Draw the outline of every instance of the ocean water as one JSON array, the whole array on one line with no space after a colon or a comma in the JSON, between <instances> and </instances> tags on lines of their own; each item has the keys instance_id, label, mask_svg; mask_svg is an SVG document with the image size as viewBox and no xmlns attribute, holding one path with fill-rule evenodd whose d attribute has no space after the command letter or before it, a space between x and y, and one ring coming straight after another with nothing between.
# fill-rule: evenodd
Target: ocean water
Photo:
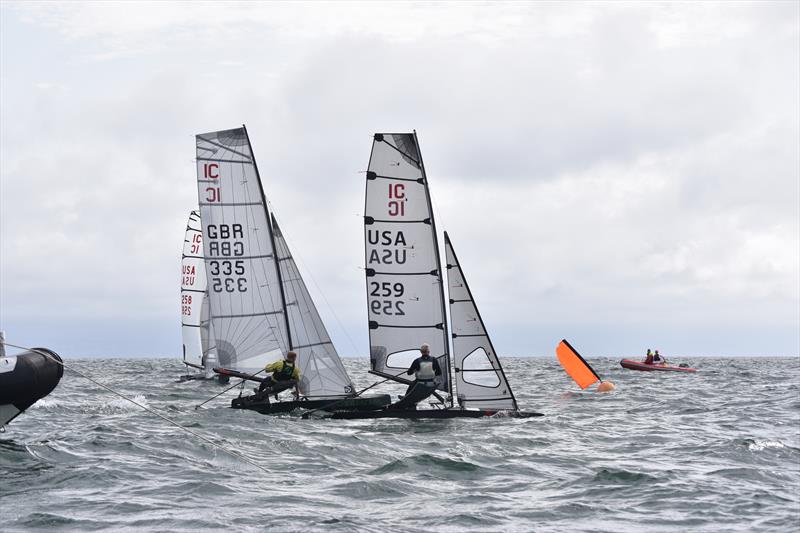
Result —
<instances>
[{"instance_id":1,"label":"ocean water","mask_svg":"<svg viewBox=\"0 0 800 533\"><path fill-rule=\"evenodd\" d=\"M293 416L271 417L227 408L236 389L196 411L194 406L223 389L219 385L202 382L175 383L184 366L170 359L66 360L99 380L267 468L268 473L232 457L67 371L57 389L0 433L0 530L119 531L476 531L564 532L577 531L779 531L800 531L800 358L682 358L700 370L697 374L649 373L622 370L615 359L591 359L597 372L618 385L610 395L580 391L553 359L507 359L503 362L521 407L545 413L545 417L526 419L501 418L424 421L396 420L303 420ZM344 360L355 382L362 387L375 381L365 371L367 359ZM403 386L385 385L377 390L400 394Z\"/></svg>"}]
</instances>

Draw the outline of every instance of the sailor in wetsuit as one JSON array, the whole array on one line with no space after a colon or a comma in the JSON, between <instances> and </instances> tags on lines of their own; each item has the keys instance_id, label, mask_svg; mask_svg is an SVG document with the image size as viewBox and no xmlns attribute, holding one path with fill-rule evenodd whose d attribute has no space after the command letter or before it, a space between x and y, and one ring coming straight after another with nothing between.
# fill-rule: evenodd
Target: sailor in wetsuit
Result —
<instances>
[{"instance_id":1,"label":"sailor in wetsuit","mask_svg":"<svg viewBox=\"0 0 800 533\"><path fill-rule=\"evenodd\" d=\"M293 351L289 351L286 355L286 359L269 364L264 369L272 372L272 375L264 380L259 387L257 395L268 401L268 396L272 394L276 395L280 392L294 386L295 388L295 396L299 396L299 391L297 387L300 381L300 372L296 364L297 353Z\"/></svg>"},{"instance_id":2,"label":"sailor in wetsuit","mask_svg":"<svg viewBox=\"0 0 800 533\"><path fill-rule=\"evenodd\" d=\"M653 357L653 364L663 364L666 362L665 361L659 353L659 350L656 349L654 354Z\"/></svg>"},{"instance_id":3,"label":"sailor in wetsuit","mask_svg":"<svg viewBox=\"0 0 800 533\"><path fill-rule=\"evenodd\" d=\"M410 384L406 392L406 396L419 381L432 387L436 384L437 378L441 380L442 372L437 359L430 356L430 347L427 343L420 346L421 356L414 360L406 373L409 375L415 375L415 381Z\"/></svg>"}]
</instances>

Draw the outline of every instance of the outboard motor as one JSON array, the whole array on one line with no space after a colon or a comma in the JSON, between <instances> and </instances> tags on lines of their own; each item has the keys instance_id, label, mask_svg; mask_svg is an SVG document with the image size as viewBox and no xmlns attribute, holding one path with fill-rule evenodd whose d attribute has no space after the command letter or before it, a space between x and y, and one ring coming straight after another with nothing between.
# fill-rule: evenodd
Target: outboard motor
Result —
<instances>
[{"instance_id":1,"label":"outboard motor","mask_svg":"<svg viewBox=\"0 0 800 533\"><path fill-rule=\"evenodd\" d=\"M46 348L36 348L13 356L6 356L0 352L0 429L40 399L48 395L57 385L63 375L62 360L58 354ZM0 336L0 347L3 340Z\"/></svg>"}]
</instances>

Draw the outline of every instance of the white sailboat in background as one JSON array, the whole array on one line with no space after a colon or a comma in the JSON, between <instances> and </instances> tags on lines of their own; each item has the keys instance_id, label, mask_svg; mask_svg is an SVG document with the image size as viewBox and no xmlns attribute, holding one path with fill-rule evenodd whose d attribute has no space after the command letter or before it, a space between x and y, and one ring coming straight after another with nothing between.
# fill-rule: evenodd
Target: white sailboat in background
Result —
<instances>
[{"instance_id":1,"label":"white sailboat in background","mask_svg":"<svg viewBox=\"0 0 800 533\"><path fill-rule=\"evenodd\" d=\"M202 244L202 230L199 211L192 211L188 219L183 247L181 281L181 305L183 361L186 366L198 369L202 372L181 376L181 381L197 379L213 379L216 375L213 371L216 361L215 349L208 344L211 339L205 267Z\"/></svg>"},{"instance_id":2,"label":"white sailboat in background","mask_svg":"<svg viewBox=\"0 0 800 533\"><path fill-rule=\"evenodd\" d=\"M210 330L221 374L246 378L261 371L266 364L282 359L288 350L298 353L297 363L301 372L300 397L297 401L270 402L256 397L241 397L233 400L232 407L256 410L263 413L285 412L298 407L315 408L337 401L339 407L347 409L375 408L389 403L388 395L356 396L353 384L334 347L274 217L268 206L246 129L242 127L196 135L197 179Z\"/></svg>"},{"instance_id":3,"label":"white sailboat in background","mask_svg":"<svg viewBox=\"0 0 800 533\"><path fill-rule=\"evenodd\" d=\"M371 373L406 384L405 372L424 342L430 346L431 356L438 359L443 375L436 388L449 395L433 405L433 409L416 409L416 404L425 397L404 398L385 409L366 413L334 412L332 418L435 418L480 417L500 413L521 417L541 415L519 411L512 392L490 340L448 236L445 234L449 295L450 321L446 313L443 270L441 266L438 242L427 179L415 133L375 134L366 178L365 235L365 256Z\"/></svg>"}]
</instances>

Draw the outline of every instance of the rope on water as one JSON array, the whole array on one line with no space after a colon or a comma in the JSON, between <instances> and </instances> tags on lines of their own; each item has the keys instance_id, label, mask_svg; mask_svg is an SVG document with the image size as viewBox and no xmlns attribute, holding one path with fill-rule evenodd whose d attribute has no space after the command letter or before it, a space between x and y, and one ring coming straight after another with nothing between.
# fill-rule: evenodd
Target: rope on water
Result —
<instances>
[{"instance_id":1,"label":"rope on water","mask_svg":"<svg viewBox=\"0 0 800 533\"><path fill-rule=\"evenodd\" d=\"M141 408L147 412L154 415L218 449L219 449L240 460L265 472L270 473L269 470L241 454L215 442L208 438L183 426L177 422L140 403L129 397L94 379L82 372L54 358L45 352L34 349L5 342L5 345L12 347L37 353L73 372L102 388Z\"/></svg>"}]
</instances>

